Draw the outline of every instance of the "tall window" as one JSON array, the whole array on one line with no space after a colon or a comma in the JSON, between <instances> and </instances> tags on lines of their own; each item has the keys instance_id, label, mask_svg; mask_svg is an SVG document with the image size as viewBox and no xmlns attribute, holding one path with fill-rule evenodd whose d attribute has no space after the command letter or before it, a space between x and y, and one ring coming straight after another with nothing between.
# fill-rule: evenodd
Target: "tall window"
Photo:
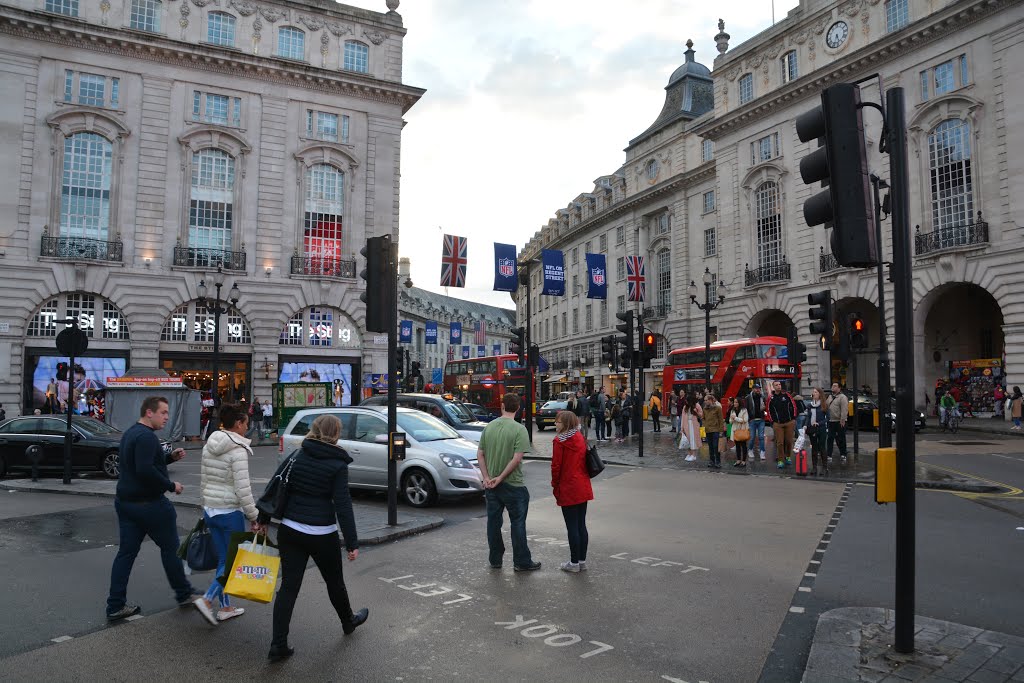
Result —
<instances>
[{"instance_id":1,"label":"tall window","mask_svg":"<svg viewBox=\"0 0 1024 683\"><path fill-rule=\"evenodd\" d=\"M89 106L115 108L119 107L119 78L81 72L65 70L64 101L68 103L75 103Z\"/></svg>"},{"instance_id":2,"label":"tall window","mask_svg":"<svg viewBox=\"0 0 1024 683\"><path fill-rule=\"evenodd\" d=\"M647 163L645 168L646 176L648 181L653 181L657 178L659 170L659 165L656 159L650 159Z\"/></svg>"},{"instance_id":3,"label":"tall window","mask_svg":"<svg viewBox=\"0 0 1024 683\"><path fill-rule=\"evenodd\" d=\"M235 163L233 158L225 152L215 149L204 149L193 153L189 224L189 247L216 250L232 250L233 196L235 176Z\"/></svg>"},{"instance_id":4,"label":"tall window","mask_svg":"<svg viewBox=\"0 0 1024 683\"><path fill-rule=\"evenodd\" d=\"M229 14L221 12L211 12L208 17L207 26L207 41L212 44L217 45L233 47L235 44L235 27L236 21L235 17Z\"/></svg>"},{"instance_id":5,"label":"tall window","mask_svg":"<svg viewBox=\"0 0 1024 683\"><path fill-rule=\"evenodd\" d=\"M193 107L192 120L218 125L237 127L241 127L241 98L193 90Z\"/></svg>"},{"instance_id":6,"label":"tall window","mask_svg":"<svg viewBox=\"0 0 1024 683\"><path fill-rule=\"evenodd\" d=\"M704 230L704 257L710 257L716 255L717 251L717 236L715 228L708 228Z\"/></svg>"},{"instance_id":7,"label":"tall window","mask_svg":"<svg viewBox=\"0 0 1024 683\"><path fill-rule=\"evenodd\" d=\"M354 41L346 41L344 45L343 66L345 70L363 73L368 73L368 46L362 43Z\"/></svg>"},{"instance_id":8,"label":"tall window","mask_svg":"<svg viewBox=\"0 0 1024 683\"><path fill-rule=\"evenodd\" d=\"M578 247L574 247L571 251L571 264L575 266L578 262Z\"/></svg>"},{"instance_id":9,"label":"tall window","mask_svg":"<svg viewBox=\"0 0 1024 683\"><path fill-rule=\"evenodd\" d=\"M780 155L779 140L778 132L776 132L758 139L751 143L751 164L754 165L767 161Z\"/></svg>"},{"instance_id":10,"label":"tall window","mask_svg":"<svg viewBox=\"0 0 1024 683\"><path fill-rule=\"evenodd\" d=\"M552 318L552 337L556 339L559 335L558 329L558 316L556 313Z\"/></svg>"},{"instance_id":11,"label":"tall window","mask_svg":"<svg viewBox=\"0 0 1024 683\"><path fill-rule=\"evenodd\" d=\"M782 224L778 185L772 181L768 181L759 186L756 193L757 264L759 268L767 268L779 265L782 260Z\"/></svg>"},{"instance_id":12,"label":"tall window","mask_svg":"<svg viewBox=\"0 0 1024 683\"><path fill-rule=\"evenodd\" d=\"M586 331L593 331L593 317L592 304L587 304L585 307L585 317Z\"/></svg>"},{"instance_id":13,"label":"tall window","mask_svg":"<svg viewBox=\"0 0 1024 683\"><path fill-rule=\"evenodd\" d=\"M160 28L160 17L162 6L161 0L132 0L130 14L130 19L129 24L130 28L150 32L159 32Z\"/></svg>"},{"instance_id":14,"label":"tall window","mask_svg":"<svg viewBox=\"0 0 1024 683\"><path fill-rule=\"evenodd\" d=\"M922 101L950 92L958 88L968 85L970 81L967 58L965 54L939 64L929 69L920 72L921 86L921 97Z\"/></svg>"},{"instance_id":15,"label":"tall window","mask_svg":"<svg viewBox=\"0 0 1024 683\"><path fill-rule=\"evenodd\" d=\"M621 280L625 279L625 261L624 257L618 257L616 261L616 270L617 280Z\"/></svg>"},{"instance_id":16,"label":"tall window","mask_svg":"<svg viewBox=\"0 0 1024 683\"><path fill-rule=\"evenodd\" d=\"M305 47L304 45L305 35L302 30L292 27L280 27L278 34L278 56L296 60L305 60Z\"/></svg>"},{"instance_id":17,"label":"tall window","mask_svg":"<svg viewBox=\"0 0 1024 683\"><path fill-rule=\"evenodd\" d=\"M749 73L740 77L739 84L739 94L740 104L745 104L751 101L754 95L753 82L753 75Z\"/></svg>"},{"instance_id":18,"label":"tall window","mask_svg":"<svg viewBox=\"0 0 1024 683\"><path fill-rule=\"evenodd\" d=\"M667 249L663 249L657 253L658 281L657 303L660 310L666 312L671 308L671 252Z\"/></svg>"},{"instance_id":19,"label":"tall window","mask_svg":"<svg viewBox=\"0 0 1024 683\"><path fill-rule=\"evenodd\" d=\"M45 11L55 13L76 17L78 16L78 0L46 0L45 7Z\"/></svg>"},{"instance_id":20,"label":"tall window","mask_svg":"<svg viewBox=\"0 0 1024 683\"><path fill-rule=\"evenodd\" d=\"M713 190L703 193L703 214L712 213L715 209L715 192Z\"/></svg>"},{"instance_id":21,"label":"tall window","mask_svg":"<svg viewBox=\"0 0 1024 683\"><path fill-rule=\"evenodd\" d=\"M616 226L616 244L623 244L625 241L625 230L624 226Z\"/></svg>"},{"instance_id":22,"label":"tall window","mask_svg":"<svg viewBox=\"0 0 1024 683\"><path fill-rule=\"evenodd\" d=\"M795 50L785 53L781 59L782 75L782 83L788 83L794 80L798 77L798 70L797 53Z\"/></svg>"},{"instance_id":23,"label":"tall window","mask_svg":"<svg viewBox=\"0 0 1024 683\"><path fill-rule=\"evenodd\" d=\"M885 4L886 26L886 32L892 32L897 31L909 24L908 0L886 0Z\"/></svg>"},{"instance_id":24,"label":"tall window","mask_svg":"<svg viewBox=\"0 0 1024 683\"><path fill-rule=\"evenodd\" d=\"M701 163L712 160L714 157L714 141L707 139L703 139L701 145Z\"/></svg>"},{"instance_id":25,"label":"tall window","mask_svg":"<svg viewBox=\"0 0 1024 683\"><path fill-rule=\"evenodd\" d=\"M659 214L652 219L652 227L656 235L660 235L667 234L670 229L670 217L667 211Z\"/></svg>"},{"instance_id":26,"label":"tall window","mask_svg":"<svg viewBox=\"0 0 1024 683\"><path fill-rule=\"evenodd\" d=\"M93 133L79 133L65 139L61 196L60 231L63 236L108 240L112 170L112 145L107 139Z\"/></svg>"},{"instance_id":27,"label":"tall window","mask_svg":"<svg viewBox=\"0 0 1024 683\"><path fill-rule=\"evenodd\" d=\"M607 234L602 234L599 238L599 253L606 254L608 245L608 238Z\"/></svg>"},{"instance_id":28,"label":"tall window","mask_svg":"<svg viewBox=\"0 0 1024 683\"><path fill-rule=\"evenodd\" d=\"M605 299L600 301L600 325L603 329L608 326L608 311L607 300Z\"/></svg>"},{"instance_id":29,"label":"tall window","mask_svg":"<svg viewBox=\"0 0 1024 683\"><path fill-rule=\"evenodd\" d=\"M312 307L309 310L309 340L310 346L331 346L333 335L333 313L331 309Z\"/></svg>"},{"instance_id":30,"label":"tall window","mask_svg":"<svg viewBox=\"0 0 1024 683\"><path fill-rule=\"evenodd\" d=\"M569 332L567 321L567 312L562 312L561 316L562 322L561 320L563 333L567 335Z\"/></svg>"},{"instance_id":31,"label":"tall window","mask_svg":"<svg viewBox=\"0 0 1024 683\"><path fill-rule=\"evenodd\" d=\"M932 130L928 137L933 226L938 230L966 225L972 222L974 210L971 165L970 124L966 121L951 119L942 122Z\"/></svg>"},{"instance_id":32,"label":"tall window","mask_svg":"<svg viewBox=\"0 0 1024 683\"><path fill-rule=\"evenodd\" d=\"M312 273L333 274L333 269L342 257L342 238L345 174L332 165L319 164L309 168L306 173L306 205L304 217L304 253L307 258L314 259Z\"/></svg>"},{"instance_id":33,"label":"tall window","mask_svg":"<svg viewBox=\"0 0 1024 683\"><path fill-rule=\"evenodd\" d=\"M621 313L625 312L625 305L626 307L625 299L625 295L617 295L617 313Z\"/></svg>"}]
</instances>

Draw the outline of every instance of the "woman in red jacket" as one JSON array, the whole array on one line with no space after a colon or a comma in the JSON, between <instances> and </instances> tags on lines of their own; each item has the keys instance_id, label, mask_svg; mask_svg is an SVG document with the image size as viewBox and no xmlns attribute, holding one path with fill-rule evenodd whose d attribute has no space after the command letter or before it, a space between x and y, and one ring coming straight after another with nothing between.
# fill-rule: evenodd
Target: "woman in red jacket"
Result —
<instances>
[{"instance_id":1,"label":"woman in red jacket","mask_svg":"<svg viewBox=\"0 0 1024 683\"><path fill-rule=\"evenodd\" d=\"M556 434L553 444L553 456L551 464L553 490L557 505L561 507L567 530L570 549L570 561L559 565L563 571L574 573L585 571L588 541L586 522L587 501L593 500L593 492L585 461L587 443L580 431L578 417L570 411L560 411L555 420Z\"/></svg>"}]
</instances>

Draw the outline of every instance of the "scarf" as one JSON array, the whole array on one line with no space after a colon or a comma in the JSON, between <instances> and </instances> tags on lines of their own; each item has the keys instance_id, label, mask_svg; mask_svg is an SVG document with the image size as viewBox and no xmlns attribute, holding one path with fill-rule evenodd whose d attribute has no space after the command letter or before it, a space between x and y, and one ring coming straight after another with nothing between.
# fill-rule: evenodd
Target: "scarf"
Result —
<instances>
[{"instance_id":1,"label":"scarf","mask_svg":"<svg viewBox=\"0 0 1024 683\"><path fill-rule=\"evenodd\" d=\"M559 441L564 442L579 432L578 426L559 434L557 434L556 437Z\"/></svg>"},{"instance_id":2,"label":"scarf","mask_svg":"<svg viewBox=\"0 0 1024 683\"><path fill-rule=\"evenodd\" d=\"M821 401L812 401L811 404L812 408L810 412L811 412L811 416L810 425L815 426L817 425L817 421L816 417L817 415L818 409L821 405Z\"/></svg>"}]
</instances>

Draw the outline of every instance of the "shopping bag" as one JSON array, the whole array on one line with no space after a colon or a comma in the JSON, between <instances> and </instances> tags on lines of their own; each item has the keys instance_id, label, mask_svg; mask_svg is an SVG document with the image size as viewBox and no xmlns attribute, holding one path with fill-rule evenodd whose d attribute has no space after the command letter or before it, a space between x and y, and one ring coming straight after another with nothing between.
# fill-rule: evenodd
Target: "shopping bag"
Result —
<instances>
[{"instance_id":1,"label":"shopping bag","mask_svg":"<svg viewBox=\"0 0 1024 683\"><path fill-rule=\"evenodd\" d=\"M585 456L585 462L587 471L590 478L594 478L605 469L605 465L599 455L597 449L596 445L590 444L587 449Z\"/></svg>"},{"instance_id":2,"label":"shopping bag","mask_svg":"<svg viewBox=\"0 0 1024 683\"><path fill-rule=\"evenodd\" d=\"M253 533L250 531L240 531L234 532L229 536L228 550L225 563L225 571L219 576L215 578L223 587L226 583L239 548L242 544L247 546L253 541ZM275 550L277 547L273 540L269 538L270 534L268 530L267 546Z\"/></svg>"},{"instance_id":3,"label":"shopping bag","mask_svg":"<svg viewBox=\"0 0 1024 683\"><path fill-rule=\"evenodd\" d=\"M268 603L272 601L276 584L280 574L280 558L277 551L267 545L266 535L262 544L258 544L258 535L254 535L253 542L240 544L224 590L224 594L260 603Z\"/></svg>"},{"instance_id":4,"label":"shopping bag","mask_svg":"<svg viewBox=\"0 0 1024 683\"><path fill-rule=\"evenodd\" d=\"M706 439L707 435L706 430L704 426L700 426L700 435L701 439Z\"/></svg>"},{"instance_id":5,"label":"shopping bag","mask_svg":"<svg viewBox=\"0 0 1024 683\"><path fill-rule=\"evenodd\" d=\"M680 432L680 437L679 444L678 448L681 450L685 450L689 449L689 440L684 432Z\"/></svg>"}]
</instances>

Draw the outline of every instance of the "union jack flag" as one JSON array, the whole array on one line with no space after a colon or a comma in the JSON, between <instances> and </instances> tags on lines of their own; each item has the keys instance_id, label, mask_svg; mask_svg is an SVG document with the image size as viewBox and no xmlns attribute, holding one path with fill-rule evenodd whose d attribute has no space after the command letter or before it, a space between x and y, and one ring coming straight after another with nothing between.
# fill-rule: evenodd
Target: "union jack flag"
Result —
<instances>
[{"instance_id":1,"label":"union jack flag","mask_svg":"<svg viewBox=\"0 0 1024 683\"><path fill-rule=\"evenodd\" d=\"M450 345L447 351L447 360L450 361L454 360L455 356L455 347Z\"/></svg>"},{"instance_id":2,"label":"union jack flag","mask_svg":"<svg viewBox=\"0 0 1024 683\"><path fill-rule=\"evenodd\" d=\"M440 285L444 287L465 287L466 277L466 271L468 256L467 239L463 237L453 236L445 234L444 238L442 258L442 269L440 281Z\"/></svg>"},{"instance_id":3,"label":"union jack flag","mask_svg":"<svg viewBox=\"0 0 1024 683\"><path fill-rule=\"evenodd\" d=\"M628 293L627 300L631 302L645 302L646 282L645 267L644 258L639 256L628 256L625 258L627 273L627 281Z\"/></svg>"}]
</instances>

